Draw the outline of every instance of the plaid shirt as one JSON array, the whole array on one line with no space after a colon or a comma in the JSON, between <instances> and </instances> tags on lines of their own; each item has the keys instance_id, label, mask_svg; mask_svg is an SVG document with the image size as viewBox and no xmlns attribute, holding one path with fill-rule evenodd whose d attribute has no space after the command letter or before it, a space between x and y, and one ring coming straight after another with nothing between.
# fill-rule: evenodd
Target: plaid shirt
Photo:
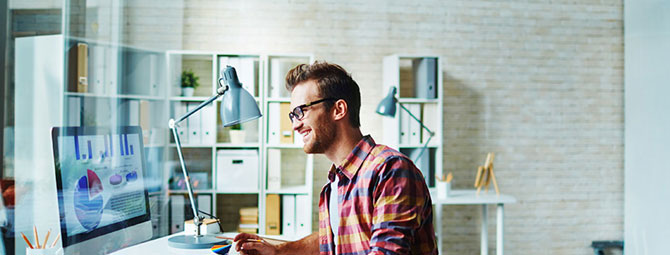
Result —
<instances>
[{"instance_id":1,"label":"plaid shirt","mask_svg":"<svg viewBox=\"0 0 670 255\"><path fill-rule=\"evenodd\" d=\"M338 228L338 236L334 237L329 220L328 201L331 191L330 185L326 184L320 193L319 210L319 248L321 254L437 254L435 235L433 224L432 204L429 192L421 173L407 157L396 150L383 145L377 145L370 136L365 136L347 157L341 166L332 166L328 177L331 182L335 179L335 174L339 176L338 191L339 210L340 224ZM335 249L333 238L339 238Z\"/></svg>"}]
</instances>

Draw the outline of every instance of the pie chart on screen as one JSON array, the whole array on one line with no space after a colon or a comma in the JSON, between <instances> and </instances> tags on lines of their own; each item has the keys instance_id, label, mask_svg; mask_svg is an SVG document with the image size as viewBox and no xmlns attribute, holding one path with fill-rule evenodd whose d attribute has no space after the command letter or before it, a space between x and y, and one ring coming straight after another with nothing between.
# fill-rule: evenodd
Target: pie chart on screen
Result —
<instances>
[{"instance_id":1,"label":"pie chart on screen","mask_svg":"<svg viewBox=\"0 0 670 255\"><path fill-rule=\"evenodd\" d=\"M87 169L87 174L79 179L75 187L74 194L74 205L77 218L82 226L89 231L95 229L100 222L102 216L103 204L103 199L102 195L103 187L100 179L96 173L89 169Z\"/></svg>"}]
</instances>

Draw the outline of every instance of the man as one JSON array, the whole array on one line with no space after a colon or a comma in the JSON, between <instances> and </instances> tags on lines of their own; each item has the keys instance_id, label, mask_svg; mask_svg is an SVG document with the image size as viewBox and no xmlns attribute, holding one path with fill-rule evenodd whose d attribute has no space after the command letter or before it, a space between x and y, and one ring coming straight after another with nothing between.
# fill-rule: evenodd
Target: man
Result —
<instances>
[{"instance_id":1,"label":"man","mask_svg":"<svg viewBox=\"0 0 670 255\"><path fill-rule=\"evenodd\" d=\"M302 134L305 153L323 153L333 164L328 174L329 183L324 186L320 194L319 209L319 231L300 240L274 246L258 239L257 235L240 233L234 240L239 242L236 248L243 254L433 254L437 254L433 225L432 203L422 174L406 156L386 146L376 144L370 136L363 136L360 130L360 94L358 85L341 66L324 62L316 62L310 65L302 64L290 70L286 77L287 88L291 93L291 106L293 110L289 115L294 129Z\"/></svg>"}]
</instances>

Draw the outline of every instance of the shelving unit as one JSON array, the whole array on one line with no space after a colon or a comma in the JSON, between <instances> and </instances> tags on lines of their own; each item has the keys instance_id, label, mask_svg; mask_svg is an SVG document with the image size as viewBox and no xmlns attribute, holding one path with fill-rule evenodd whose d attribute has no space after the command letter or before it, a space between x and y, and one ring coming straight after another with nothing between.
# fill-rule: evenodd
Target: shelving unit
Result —
<instances>
[{"instance_id":1,"label":"shelving unit","mask_svg":"<svg viewBox=\"0 0 670 255\"><path fill-rule=\"evenodd\" d=\"M423 173L429 187L434 187L436 174L441 175L443 167L442 162L443 143L442 126L443 89L441 60L439 56L414 55L393 55L384 57L383 62L383 93L388 93L392 87L396 87L398 92L396 96L398 103L404 106L423 122L425 126L435 133L421 159L417 160L418 153L430 136L428 132L424 129L402 109L398 107L394 118L383 117L384 135L384 143L399 150L411 158Z\"/></svg>"},{"instance_id":2,"label":"shelving unit","mask_svg":"<svg viewBox=\"0 0 670 255\"><path fill-rule=\"evenodd\" d=\"M168 100L170 105L170 116L175 118L186 112L185 105L201 103L215 93L221 69L228 65L235 67L242 86L254 96L263 115L260 119L241 124L240 130L244 132L241 137L231 133L231 127L222 128L219 112L220 101L201 111L201 116L194 116L195 122L200 118L201 128L214 131L213 135L193 143L189 129L193 126L188 123L180 127L180 138L187 135L186 141L182 141L184 151L199 150L201 154L207 154L207 158L193 159L185 156L189 173L207 172L210 181L201 189L196 191L200 194L212 194L212 213L222 219L224 231L236 231L239 224L239 207L258 207L259 220L258 224L259 234L274 234L266 232L267 220L266 209L267 195L279 194L281 196L304 196L299 208L304 211L303 229L309 230L301 233L294 231L284 231L280 233L292 236L311 234L313 156L304 154L301 143L275 143L268 140L281 120L277 117L287 115L269 111L276 104L290 102L289 94L284 89L284 76L289 69L300 63L309 63L313 61L313 56L308 54L298 55L262 55L191 51L167 51ZM182 70L190 70L200 77L206 77L192 97L183 97L179 88L179 78ZM257 162L244 170L232 172L228 164L231 159L246 164L245 162ZM181 170L177 162L168 167L166 176L181 177ZM291 154L292 160L274 161L277 154L282 155ZM177 151L173 141L170 137L169 149ZM171 194L185 194L184 190L171 190ZM171 156L169 160L179 162L176 157ZM228 175L234 182L227 182ZM200 166L200 171L192 166ZM279 180L271 179L279 175ZM291 137L295 134L290 128Z\"/></svg>"}]
</instances>

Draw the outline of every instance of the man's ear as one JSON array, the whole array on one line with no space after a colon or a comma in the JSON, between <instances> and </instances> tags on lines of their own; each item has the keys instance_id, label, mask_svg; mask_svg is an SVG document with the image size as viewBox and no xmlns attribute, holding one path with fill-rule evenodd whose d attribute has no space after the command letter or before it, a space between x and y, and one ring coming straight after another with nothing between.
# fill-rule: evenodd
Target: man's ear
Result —
<instances>
[{"instance_id":1,"label":"man's ear","mask_svg":"<svg viewBox=\"0 0 670 255\"><path fill-rule=\"evenodd\" d=\"M334 120L340 120L345 118L348 112L348 106L345 100L341 99L338 99L334 104L332 108L333 108L332 115Z\"/></svg>"}]
</instances>

